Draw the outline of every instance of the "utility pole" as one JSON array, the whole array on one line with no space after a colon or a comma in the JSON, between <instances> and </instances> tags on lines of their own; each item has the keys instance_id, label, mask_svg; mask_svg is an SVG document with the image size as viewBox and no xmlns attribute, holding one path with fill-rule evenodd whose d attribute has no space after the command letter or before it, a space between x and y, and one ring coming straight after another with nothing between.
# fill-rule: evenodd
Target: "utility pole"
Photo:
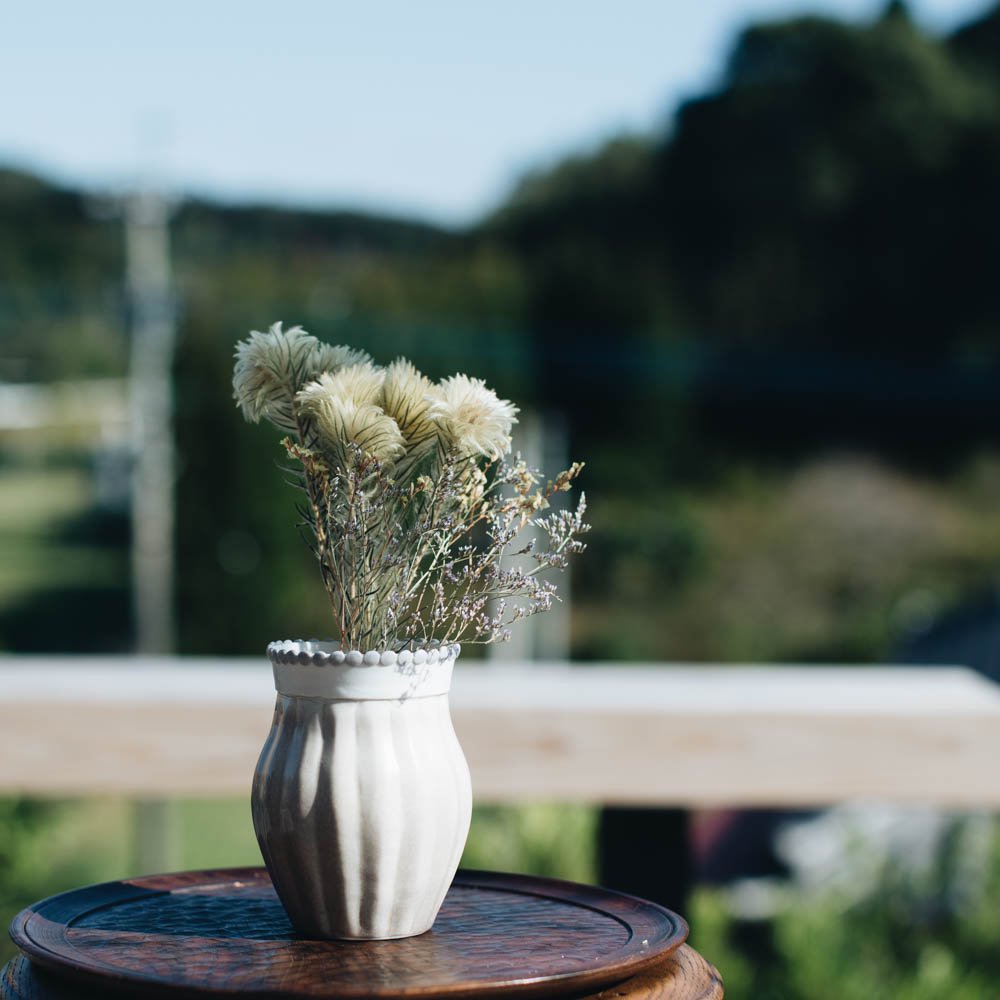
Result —
<instances>
[{"instance_id":1,"label":"utility pole","mask_svg":"<svg viewBox=\"0 0 1000 1000\"><path fill-rule=\"evenodd\" d=\"M132 518L132 579L136 653L167 654L174 650L173 586L174 582L173 538L174 518L174 454L172 430L172 363L176 336L167 223L167 207L162 195L142 190L129 197L125 212L127 275L131 321L130 384L129 404L133 459Z\"/></svg>"},{"instance_id":2,"label":"utility pole","mask_svg":"<svg viewBox=\"0 0 1000 1000\"><path fill-rule=\"evenodd\" d=\"M168 208L163 195L149 188L137 190L126 201L124 215L128 297L131 332L129 380L129 408L132 454L131 523L131 570L135 652L141 655L167 655L175 649L174 594L174 453L172 426L172 366L176 336L174 299L169 251ZM174 865L175 817L169 801L140 800L136 809L136 864L141 872L168 870Z\"/></svg>"}]
</instances>

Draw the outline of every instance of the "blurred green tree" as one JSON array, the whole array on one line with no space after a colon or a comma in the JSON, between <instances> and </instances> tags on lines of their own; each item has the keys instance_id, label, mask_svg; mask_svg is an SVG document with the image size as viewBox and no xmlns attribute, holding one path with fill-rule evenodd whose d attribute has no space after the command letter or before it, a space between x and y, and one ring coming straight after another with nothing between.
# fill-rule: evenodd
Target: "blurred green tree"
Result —
<instances>
[{"instance_id":1,"label":"blurred green tree","mask_svg":"<svg viewBox=\"0 0 1000 1000\"><path fill-rule=\"evenodd\" d=\"M1000 294L991 265L1000 250L1000 230L992 223L1000 204L995 178L1000 167L1000 107L997 90L963 67L944 43L923 33L896 4L878 22L860 26L814 17L750 27L738 38L719 90L681 106L675 129L660 148L660 174L673 266L692 321L715 343L827 347L862 352L890 352L897 357L953 357L964 349L986 351L995 359L1000 346L992 333L1000 319Z\"/></svg>"}]
</instances>

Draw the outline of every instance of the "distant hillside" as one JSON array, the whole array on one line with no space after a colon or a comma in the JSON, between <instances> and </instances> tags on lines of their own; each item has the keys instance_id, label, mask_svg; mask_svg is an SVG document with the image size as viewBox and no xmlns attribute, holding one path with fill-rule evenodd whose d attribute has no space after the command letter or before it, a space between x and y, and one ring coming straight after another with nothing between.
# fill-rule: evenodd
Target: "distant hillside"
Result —
<instances>
[{"instance_id":1,"label":"distant hillside","mask_svg":"<svg viewBox=\"0 0 1000 1000\"><path fill-rule=\"evenodd\" d=\"M4 343L0 379L31 380L120 373L125 363L124 338L126 311L122 293L124 268L122 223L114 199L65 188L20 171L0 169L0 333ZM349 211L303 211L260 206L225 206L191 198L179 204L171 222L171 238L181 291L190 282L194 288L216 286L229 297L252 297L261 271L275 272L287 286L297 281L286 273L290 264L310 269L329 264L334 275L361 260L368 264L447 255L460 239L454 233L423 223ZM256 323L266 322L272 310L266 310Z\"/></svg>"},{"instance_id":2,"label":"distant hillside","mask_svg":"<svg viewBox=\"0 0 1000 1000\"><path fill-rule=\"evenodd\" d=\"M182 202L172 223L184 351L226 358L234 337L277 319L301 323L331 339L352 339L382 357L414 352L434 375L464 367L492 372L502 390L564 410L584 436L612 433L587 396L612 382L628 387L636 434L664 421L693 445L692 458L702 461L701 434L712 429L743 448L808 447L833 435L843 445L938 440L942 450L995 431L992 384L1000 367L1000 286L994 278L1000 238L1000 78L986 70L1000 64L1000 7L944 38L927 35L897 2L863 25L814 16L749 25L736 39L718 86L686 101L655 135L623 137L525 178L509 199L480 224L461 232L378 215ZM0 326L6 343L0 378L121 373L124 362L121 226L104 203L11 171L0 173Z\"/></svg>"}]
</instances>

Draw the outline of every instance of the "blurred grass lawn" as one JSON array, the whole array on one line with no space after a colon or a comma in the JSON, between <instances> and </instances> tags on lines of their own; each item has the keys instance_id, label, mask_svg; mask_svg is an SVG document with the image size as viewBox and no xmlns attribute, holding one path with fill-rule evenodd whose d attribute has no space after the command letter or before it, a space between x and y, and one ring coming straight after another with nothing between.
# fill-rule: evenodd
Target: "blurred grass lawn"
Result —
<instances>
[{"instance_id":1,"label":"blurred grass lawn","mask_svg":"<svg viewBox=\"0 0 1000 1000\"><path fill-rule=\"evenodd\" d=\"M16 468L0 468L0 564L0 613L11 602L32 592L74 586L92 587L120 581L124 569L120 554L98 544L77 544L60 536L60 530L92 509L93 499L92 474L83 465Z\"/></svg>"}]
</instances>

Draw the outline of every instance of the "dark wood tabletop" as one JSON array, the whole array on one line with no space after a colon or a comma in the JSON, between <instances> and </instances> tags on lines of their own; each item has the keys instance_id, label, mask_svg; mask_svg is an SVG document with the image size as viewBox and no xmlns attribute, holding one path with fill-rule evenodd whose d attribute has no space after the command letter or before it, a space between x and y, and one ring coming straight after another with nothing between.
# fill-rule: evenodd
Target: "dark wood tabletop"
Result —
<instances>
[{"instance_id":1,"label":"dark wood tabletop","mask_svg":"<svg viewBox=\"0 0 1000 1000\"><path fill-rule=\"evenodd\" d=\"M688 928L679 916L645 900L575 883L498 873L460 872L430 933L394 941L349 942L309 940L293 932L264 869L233 869L147 877L83 888L44 900L20 913L10 931L22 954L0 974L0 998L7 1000L59 1000L102 996L312 998L458 998L607 997L659 1000L715 1000L723 995L718 974L685 943Z\"/></svg>"}]
</instances>

